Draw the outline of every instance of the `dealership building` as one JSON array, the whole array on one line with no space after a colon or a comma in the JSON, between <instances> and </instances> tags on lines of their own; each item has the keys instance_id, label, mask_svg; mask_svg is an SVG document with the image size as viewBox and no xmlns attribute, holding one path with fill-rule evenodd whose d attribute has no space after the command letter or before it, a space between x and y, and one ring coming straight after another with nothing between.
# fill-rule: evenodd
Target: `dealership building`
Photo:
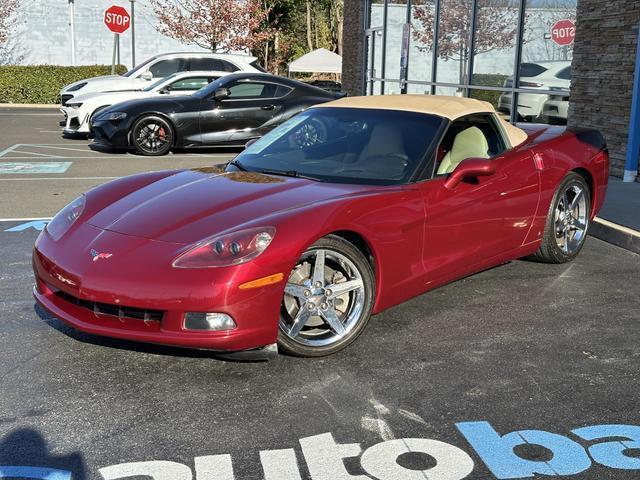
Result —
<instances>
[{"instance_id":1,"label":"dealership building","mask_svg":"<svg viewBox=\"0 0 640 480\"><path fill-rule=\"evenodd\" d=\"M345 0L343 67L343 87L351 94L394 94L419 93L466 96L489 101L513 121L528 121L597 128L605 134L611 155L611 174L631 182L638 178L638 159L640 152L640 52L639 44L640 0L434 0Z\"/></svg>"}]
</instances>

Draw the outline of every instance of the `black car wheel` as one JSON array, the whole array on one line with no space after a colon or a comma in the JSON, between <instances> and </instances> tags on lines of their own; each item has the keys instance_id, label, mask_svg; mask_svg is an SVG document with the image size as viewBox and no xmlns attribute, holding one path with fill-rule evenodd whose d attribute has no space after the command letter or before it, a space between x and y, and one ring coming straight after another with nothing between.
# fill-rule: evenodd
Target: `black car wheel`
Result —
<instances>
[{"instance_id":1,"label":"black car wheel","mask_svg":"<svg viewBox=\"0 0 640 480\"><path fill-rule=\"evenodd\" d=\"M167 154L173 145L174 137L173 129L167 120L161 117L153 115L147 115L137 120L134 124L130 134L132 144L138 153L147 156L158 156Z\"/></svg>"}]
</instances>

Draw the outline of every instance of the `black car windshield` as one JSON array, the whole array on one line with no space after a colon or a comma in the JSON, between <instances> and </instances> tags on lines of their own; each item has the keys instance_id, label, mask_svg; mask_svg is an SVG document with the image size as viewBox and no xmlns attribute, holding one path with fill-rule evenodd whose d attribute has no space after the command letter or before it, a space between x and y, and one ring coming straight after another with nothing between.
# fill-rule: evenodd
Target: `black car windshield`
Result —
<instances>
[{"instance_id":1,"label":"black car windshield","mask_svg":"<svg viewBox=\"0 0 640 480\"><path fill-rule=\"evenodd\" d=\"M255 172L280 173L284 175L306 177L329 182L380 185L407 184L425 158L431 158L436 138L444 121L442 117L427 114L403 111L329 107L311 109L295 116L252 144L236 158L228 168L237 168Z\"/></svg>"}]
</instances>

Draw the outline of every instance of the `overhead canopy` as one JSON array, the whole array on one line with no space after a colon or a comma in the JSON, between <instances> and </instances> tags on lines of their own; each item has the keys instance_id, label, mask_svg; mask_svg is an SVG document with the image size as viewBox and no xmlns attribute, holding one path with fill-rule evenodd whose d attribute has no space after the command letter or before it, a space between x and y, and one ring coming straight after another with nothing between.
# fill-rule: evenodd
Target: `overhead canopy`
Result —
<instances>
[{"instance_id":1,"label":"overhead canopy","mask_svg":"<svg viewBox=\"0 0 640 480\"><path fill-rule=\"evenodd\" d=\"M302 56L289 64L289 72L333 73L341 73L342 67L342 56L323 48L320 48Z\"/></svg>"}]
</instances>

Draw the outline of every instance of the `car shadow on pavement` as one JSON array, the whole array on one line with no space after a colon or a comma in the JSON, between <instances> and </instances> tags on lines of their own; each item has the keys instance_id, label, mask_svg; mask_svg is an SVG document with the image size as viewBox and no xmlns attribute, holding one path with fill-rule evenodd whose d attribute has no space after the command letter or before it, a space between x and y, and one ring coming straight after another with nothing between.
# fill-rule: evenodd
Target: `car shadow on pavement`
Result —
<instances>
[{"instance_id":1,"label":"car shadow on pavement","mask_svg":"<svg viewBox=\"0 0 640 480\"><path fill-rule=\"evenodd\" d=\"M0 441L0 478L32 479L81 480L88 478L86 466L82 452L77 452L59 456L50 454L46 439L37 429L21 427L7 433ZM8 420L0 417L0 424Z\"/></svg>"},{"instance_id":2,"label":"car shadow on pavement","mask_svg":"<svg viewBox=\"0 0 640 480\"><path fill-rule=\"evenodd\" d=\"M167 356L193 358L207 358L224 362L238 363L257 362L265 361L262 359L245 359L240 357L228 356L221 352L175 347L138 342L94 335L79 331L67 325L57 318L45 310L38 304L34 302L34 310L38 316L50 326L61 333L77 341L98 346L115 349Z\"/></svg>"}]
</instances>

